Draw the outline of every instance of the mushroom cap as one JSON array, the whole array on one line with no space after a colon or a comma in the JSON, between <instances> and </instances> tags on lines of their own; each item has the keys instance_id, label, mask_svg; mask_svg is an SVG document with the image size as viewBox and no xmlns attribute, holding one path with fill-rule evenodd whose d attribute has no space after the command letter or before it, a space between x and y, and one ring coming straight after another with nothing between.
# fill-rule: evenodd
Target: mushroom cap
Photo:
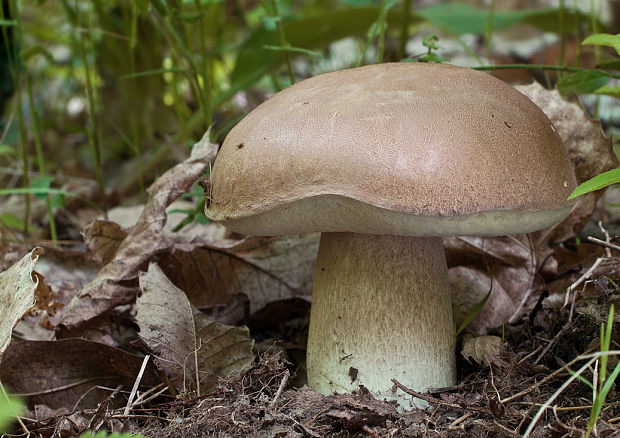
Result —
<instances>
[{"instance_id":1,"label":"mushroom cap","mask_svg":"<svg viewBox=\"0 0 620 438\"><path fill-rule=\"evenodd\" d=\"M577 184L569 158L556 129L542 111L525 95L491 75L470 69L443 64L389 63L332 72L302 81L278 93L257 107L230 131L217 155L211 175L211 190L205 211L207 216L236 232L255 235L273 235L320 231L421 236L473 235L502 235L539 230L559 221L569 213L573 203L566 199Z\"/></svg>"}]
</instances>

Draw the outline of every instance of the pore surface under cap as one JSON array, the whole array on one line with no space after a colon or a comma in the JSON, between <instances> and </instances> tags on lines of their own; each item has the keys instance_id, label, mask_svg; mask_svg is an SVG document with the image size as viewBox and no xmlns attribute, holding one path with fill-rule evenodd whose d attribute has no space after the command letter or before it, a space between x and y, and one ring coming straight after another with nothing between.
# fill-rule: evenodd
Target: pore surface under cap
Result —
<instances>
[{"instance_id":1,"label":"pore surface under cap","mask_svg":"<svg viewBox=\"0 0 620 438\"><path fill-rule=\"evenodd\" d=\"M234 230L254 234L274 234L298 231L349 231L372 234L444 235L453 234L503 234L537 230L566 215L572 203L565 201L576 185L570 162L555 128L538 107L514 88L487 74L469 69L439 64L395 63L375 65L325 74L298 83L270 98L245 117L228 135L217 157L211 177L212 193L207 215ZM483 233L470 227L486 230L490 220L495 224ZM487 224L477 226L479 217Z\"/></svg>"}]
</instances>

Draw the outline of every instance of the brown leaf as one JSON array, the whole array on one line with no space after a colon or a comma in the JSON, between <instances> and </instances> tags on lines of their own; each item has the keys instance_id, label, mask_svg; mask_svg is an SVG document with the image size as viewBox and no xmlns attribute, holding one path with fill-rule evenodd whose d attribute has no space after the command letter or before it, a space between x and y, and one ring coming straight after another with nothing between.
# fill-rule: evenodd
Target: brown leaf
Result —
<instances>
[{"instance_id":1,"label":"brown leaf","mask_svg":"<svg viewBox=\"0 0 620 438\"><path fill-rule=\"evenodd\" d=\"M235 295L244 294L250 299L250 314L255 312L271 302L279 300L311 295L314 267L319 240L319 234L273 237L249 237L240 241L203 239L193 238L191 244L184 241L183 234L175 238L181 241L174 244L177 250L160 261L160 266L173 283L186 292L192 304L200 308L226 303Z\"/></svg>"},{"instance_id":2,"label":"brown leaf","mask_svg":"<svg viewBox=\"0 0 620 438\"><path fill-rule=\"evenodd\" d=\"M452 295L452 302L456 326L460 327L464 319L487 294L491 286L491 279L487 273L474 269L460 266L449 270L449 278ZM468 333L485 334L490 329L496 327L509 320L516 310L518 303L513 302L512 298L495 278L491 294L479 313L470 323L466 329Z\"/></svg>"},{"instance_id":3,"label":"brown leaf","mask_svg":"<svg viewBox=\"0 0 620 438\"><path fill-rule=\"evenodd\" d=\"M537 82L530 84L516 87L538 105L557 128L558 132L567 148L573 164L577 181L581 183L599 174L617 167L620 163L613 150L612 139L605 136L600 121L591 119L580 105L565 101L556 90L548 91Z\"/></svg>"},{"instance_id":4,"label":"brown leaf","mask_svg":"<svg viewBox=\"0 0 620 438\"><path fill-rule=\"evenodd\" d=\"M17 322L35 305L35 291L38 285L38 279L33 278L33 269L40 255L44 251L40 248L35 248L28 254L23 257L19 262L0 274L0 323L0 361L2 361L3 355L11 340L12 331Z\"/></svg>"},{"instance_id":5,"label":"brown leaf","mask_svg":"<svg viewBox=\"0 0 620 438\"><path fill-rule=\"evenodd\" d=\"M140 370L143 358L104 344L78 339L69 339L56 341L28 341L14 340L6 351L0 371L0 380L9 387L13 393L20 394L28 397L31 404L44 404L53 409L65 407L73 410L77 402L77 409L87 409L96 407L98 403L107 398L109 391L97 388L98 385L109 388L122 385L124 391L130 391ZM153 366L149 364L141 380L142 387L150 388L161 383Z\"/></svg>"},{"instance_id":6,"label":"brown leaf","mask_svg":"<svg viewBox=\"0 0 620 438\"><path fill-rule=\"evenodd\" d=\"M252 347L253 343L247 328L229 326L210 320L189 302L186 295L172 283L155 263L151 263L147 272L140 273L140 286L143 294L137 299L137 313L136 320L140 328L139 335L157 356L156 363L161 369L166 371L177 388L183 391L196 391L199 395L216 387L220 379L245 371L251 366L253 359ZM196 372L200 376L197 383Z\"/></svg>"},{"instance_id":7,"label":"brown leaf","mask_svg":"<svg viewBox=\"0 0 620 438\"><path fill-rule=\"evenodd\" d=\"M102 220L95 220L84 227L82 234L83 234L84 242L89 251L93 261L101 265L109 263L113 258L123 241L127 237L127 233L121 226L114 222Z\"/></svg>"},{"instance_id":8,"label":"brown leaf","mask_svg":"<svg viewBox=\"0 0 620 438\"><path fill-rule=\"evenodd\" d=\"M484 336L474 337L470 335L467 335L463 337L461 354L468 360L472 359L479 364L485 364L488 366L494 365L501 366L506 365L502 359L503 346L500 338L496 336Z\"/></svg>"},{"instance_id":9,"label":"brown leaf","mask_svg":"<svg viewBox=\"0 0 620 438\"><path fill-rule=\"evenodd\" d=\"M117 305L129 303L135 299L138 289L135 281L140 270L156 255L169 251L173 243L163 235L162 231L166 221L166 207L190 187L194 180L204 172L216 154L217 146L208 142L208 133L202 140L193 147L190 157L165 173L149 188L150 200L142 212L138 221L128 236L121 244L113 259L99 271L96 278L83 289L65 308L62 315L61 329L66 330L75 329L104 314Z\"/></svg>"}]
</instances>

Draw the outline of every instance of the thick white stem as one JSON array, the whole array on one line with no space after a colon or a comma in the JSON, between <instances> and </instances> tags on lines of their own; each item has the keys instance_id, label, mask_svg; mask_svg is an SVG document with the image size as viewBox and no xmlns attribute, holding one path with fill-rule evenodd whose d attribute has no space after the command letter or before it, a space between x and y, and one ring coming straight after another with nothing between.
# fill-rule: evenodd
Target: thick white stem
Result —
<instances>
[{"instance_id":1,"label":"thick white stem","mask_svg":"<svg viewBox=\"0 0 620 438\"><path fill-rule=\"evenodd\" d=\"M369 235L350 233L323 233L316 263L307 356L308 382L311 387L324 394L353 392L363 385L377 398L398 401L401 408L410 409L424 404L399 390L393 391L392 377L411 389L419 391L432 387L450 386L455 383L454 331L445 257L441 239L382 235Z\"/></svg>"}]
</instances>

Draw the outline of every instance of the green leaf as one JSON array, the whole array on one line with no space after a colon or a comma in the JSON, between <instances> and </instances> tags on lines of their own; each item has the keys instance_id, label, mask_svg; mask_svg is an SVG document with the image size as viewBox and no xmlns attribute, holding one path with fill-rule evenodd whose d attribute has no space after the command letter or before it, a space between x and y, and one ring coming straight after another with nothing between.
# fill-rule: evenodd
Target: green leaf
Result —
<instances>
[{"instance_id":1,"label":"green leaf","mask_svg":"<svg viewBox=\"0 0 620 438\"><path fill-rule=\"evenodd\" d=\"M603 173L594 177L591 179L579 185L568 198L569 200L587 193L601 189L613 184L620 182L620 167Z\"/></svg>"},{"instance_id":2,"label":"green leaf","mask_svg":"<svg viewBox=\"0 0 620 438\"><path fill-rule=\"evenodd\" d=\"M40 192L35 190L34 193L37 198L42 199L46 199L48 193L49 192L45 191L50 189L53 178L48 176L40 177L35 178L30 181L30 186L34 189L43 189L45 190Z\"/></svg>"},{"instance_id":3,"label":"green leaf","mask_svg":"<svg viewBox=\"0 0 620 438\"><path fill-rule=\"evenodd\" d=\"M610 74L602 71L593 70L591 71L582 71L565 76L560 79L557 84L557 88L560 93L564 95L581 94L591 93L603 86L610 80Z\"/></svg>"},{"instance_id":4,"label":"green leaf","mask_svg":"<svg viewBox=\"0 0 620 438\"><path fill-rule=\"evenodd\" d=\"M17 154L16 150L12 146L6 145L0 145L0 156L7 155L12 156L16 156Z\"/></svg>"},{"instance_id":5,"label":"green leaf","mask_svg":"<svg viewBox=\"0 0 620 438\"><path fill-rule=\"evenodd\" d=\"M615 98L620 99L620 86L609 86L605 85L595 90L594 93L600 95L607 95Z\"/></svg>"},{"instance_id":6,"label":"green leaf","mask_svg":"<svg viewBox=\"0 0 620 438\"><path fill-rule=\"evenodd\" d=\"M21 219L14 215L10 213L2 213L4 214L0 214L0 222L1 222L6 226L10 228L23 230L25 227L24 228L24 223Z\"/></svg>"},{"instance_id":7,"label":"green leaf","mask_svg":"<svg viewBox=\"0 0 620 438\"><path fill-rule=\"evenodd\" d=\"M421 16L431 23L453 34L465 34L469 33L478 34L484 34L488 25L488 12L485 10L477 9L467 5L459 3L447 3L445 4L439 4L423 9L418 12ZM493 19L493 29L498 30L506 28L523 20L528 14L524 11L495 11Z\"/></svg>"},{"instance_id":8,"label":"green leaf","mask_svg":"<svg viewBox=\"0 0 620 438\"><path fill-rule=\"evenodd\" d=\"M16 416L20 414L24 407L20 401L12 397L6 399L3 394L0 397L0 435L8 431L4 429L9 425Z\"/></svg>"},{"instance_id":9,"label":"green leaf","mask_svg":"<svg viewBox=\"0 0 620 438\"><path fill-rule=\"evenodd\" d=\"M582 43L582 45L590 45L605 46L609 46L614 48L619 55L620 53L620 34L613 35L612 34L602 34L598 34L592 35L586 38Z\"/></svg>"},{"instance_id":10,"label":"green leaf","mask_svg":"<svg viewBox=\"0 0 620 438\"><path fill-rule=\"evenodd\" d=\"M349 7L344 9L328 11L309 17L283 19L283 25L288 43L293 47L309 50L326 47L329 43L350 36L358 36L365 35L370 26L375 22L380 11L379 7ZM233 90L245 89L278 66L283 61L281 55L271 50L266 50L264 46L278 46L277 33L269 30L262 26L252 32L239 49L234 69L231 78L231 88L214 99L214 105L228 98ZM400 9L393 9L388 11L387 18L388 25L398 25L401 21ZM412 14L409 24L414 25L422 21L421 17Z\"/></svg>"}]
</instances>

